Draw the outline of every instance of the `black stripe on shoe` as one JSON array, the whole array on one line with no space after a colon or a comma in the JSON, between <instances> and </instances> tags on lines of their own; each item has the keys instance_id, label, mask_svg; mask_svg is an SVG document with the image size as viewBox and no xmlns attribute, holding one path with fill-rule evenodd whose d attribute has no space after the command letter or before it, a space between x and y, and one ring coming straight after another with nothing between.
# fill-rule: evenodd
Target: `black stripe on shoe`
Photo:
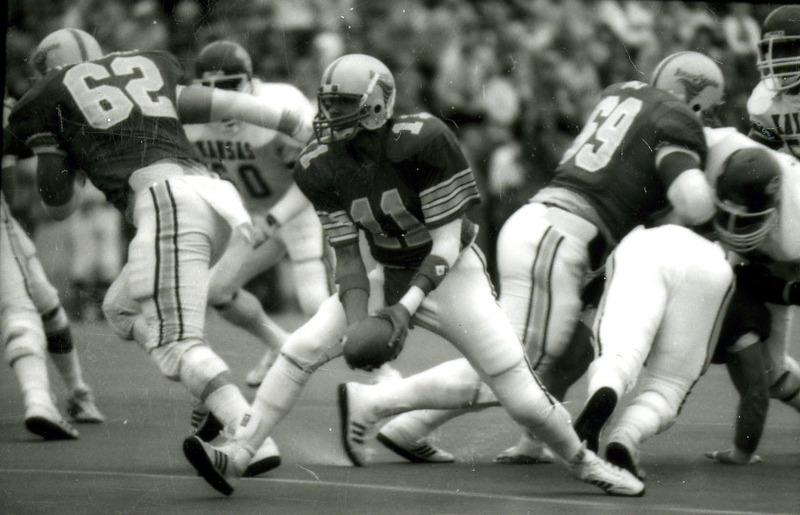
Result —
<instances>
[{"instance_id":1,"label":"black stripe on shoe","mask_svg":"<svg viewBox=\"0 0 800 515\"><path fill-rule=\"evenodd\" d=\"M202 441L195 436L184 439L183 446L183 451L186 458L189 462L206 481L212 487L224 495L228 496L232 494L234 490L232 486L220 472L215 467L215 463L223 462L227 465L227 456L219 452L215 452L213 464L206 452Z\"/></svg>"}]
</instances>

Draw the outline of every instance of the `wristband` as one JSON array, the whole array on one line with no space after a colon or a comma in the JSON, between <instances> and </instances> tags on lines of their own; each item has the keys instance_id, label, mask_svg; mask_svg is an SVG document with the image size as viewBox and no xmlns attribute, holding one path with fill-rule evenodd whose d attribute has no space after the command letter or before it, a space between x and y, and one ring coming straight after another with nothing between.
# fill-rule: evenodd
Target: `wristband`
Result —
<instances>
[{"instance_id":1,"label":"wristband","mask_svg":"<svg viewBox=\"0 0 800 515\"><path fill-rule=\"evenodd\" d=\"M417 273L412 279L409 286L416 286L420 288L426 296L433 290L441 283L448 272L450 267L447 261L443 258L433 254L429 254L422 262Z\"/></svg>"},{"instance_id":2,"label":"wristband","mask_svg":"<svg viewBox=\"0 0 800 515\"><path fill-rule=\"evenodd\" d=\"M355 289L360 289L370 293L370 284L367 275L362 273L350 273L336 278L336 283L339 288L338 296L341 301L347 291Z\"/></svg>"}]
</instances>

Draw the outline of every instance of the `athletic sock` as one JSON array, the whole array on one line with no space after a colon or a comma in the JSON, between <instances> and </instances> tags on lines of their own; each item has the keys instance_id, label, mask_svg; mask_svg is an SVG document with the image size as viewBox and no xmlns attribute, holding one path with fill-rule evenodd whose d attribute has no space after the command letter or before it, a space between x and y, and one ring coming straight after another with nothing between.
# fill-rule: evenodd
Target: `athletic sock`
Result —
<instances>
[{"instance_id":1,"label":"athletic sock","mask_svg":"<svg viewBox=\"0 0 800 515\"><path fill-rule=\"evenodd\" d=\"M51 394L46 362L41 357L34 355L27 355L16 359L12 365L12 368L17 378L26 408L34 404L40 404L53 405L53 400Z\"/></svg>"},{"instance_id":2,"label":"athletic sock","mask_svg":"<svg viewBox=\"0 0 800 515\"><path fill-rule=\"evenodd\" d=\"M227 384L218 388L209 394L204 401L206 406L223 425L226 428L234 428L240 421L244 413L251 407L237 386L233 384Z\"/></svg>"},{"instance_id":3,"label":"athletic sock","mask_svg":"<svg viewBox=\"0 0 800 515\"><path fill-rule=\"evenodd\" d=\"M256 423L251 423L237 428L236 439L246 441L251 448L258 449L279 423L291 409L311 376L311 372L300 368L297 364L285 356L281 354L270 369L256 392L251 411L254 416Z\"/></svg>"},{"instance_id":4,"label":"athletic sock","mask_svg":"<svg viewBox=\"0 0 800 515\"><path fill-rule=\"evenodd\" d=\"M74 393L89 389L83 378L81 365L75 347L67 353L49 353L50 358L62 379L70 392Z\"/></svg>"}]
</instances>

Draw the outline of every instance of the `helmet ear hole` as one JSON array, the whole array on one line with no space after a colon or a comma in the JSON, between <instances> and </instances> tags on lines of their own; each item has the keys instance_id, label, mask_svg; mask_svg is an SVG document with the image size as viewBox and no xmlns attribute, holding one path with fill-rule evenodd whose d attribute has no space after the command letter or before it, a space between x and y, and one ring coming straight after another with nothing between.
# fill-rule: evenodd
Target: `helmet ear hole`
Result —
<instances>
[{"instance_id":1,"label":"helmet ear hole","mask_svg":"<svg viewBox=\"0 0 800 515\"><path fill-rule=\"evenodd\" d=\"M373 110L375 114L379 114L382 110L382 106L380 105L375 105Z\"/></svg>"}]
</instances>

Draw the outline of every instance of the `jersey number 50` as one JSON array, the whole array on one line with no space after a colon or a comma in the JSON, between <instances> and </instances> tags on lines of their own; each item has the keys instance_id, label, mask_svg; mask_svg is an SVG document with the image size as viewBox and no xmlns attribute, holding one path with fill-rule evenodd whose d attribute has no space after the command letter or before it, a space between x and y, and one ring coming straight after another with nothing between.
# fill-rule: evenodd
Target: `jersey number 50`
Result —
<instances>
[{"instance_id":1,"label":"jersey number 50","mask_svg":"<svg viewBox=\"0 0 800 515\"><path fill-rule=\"evenodd\" d=\"M164 81L155 63L144 56L121 56L112 60L107 67L97 63L88 62L76 65L65 74L63 82L91 127L98 129L108 129L128 118L134 106L138 106L144 116L177 118L177 113L171 100L164 95L153 96L164 87ZM122 87L99 82L111 78L127 78ZM138 70L140 77L132 76Z\"/></svg>"},{"instance_id":2,"label":"jersey number 50","mask_svg":"<svg viewBox=\"0 0 800 515\"><path fill-rule=\"evenodd\" d=\"M603 99L594 110L584 128L562 157L560 164L565 162L574 157L575 165L589 172L595 172L606 166L610 161L643 105L642 101L630 96L620 103L620 98L616 96L610 96ZM588 142L593 137L601 143Z\"/></svg>"}]
</instances>

